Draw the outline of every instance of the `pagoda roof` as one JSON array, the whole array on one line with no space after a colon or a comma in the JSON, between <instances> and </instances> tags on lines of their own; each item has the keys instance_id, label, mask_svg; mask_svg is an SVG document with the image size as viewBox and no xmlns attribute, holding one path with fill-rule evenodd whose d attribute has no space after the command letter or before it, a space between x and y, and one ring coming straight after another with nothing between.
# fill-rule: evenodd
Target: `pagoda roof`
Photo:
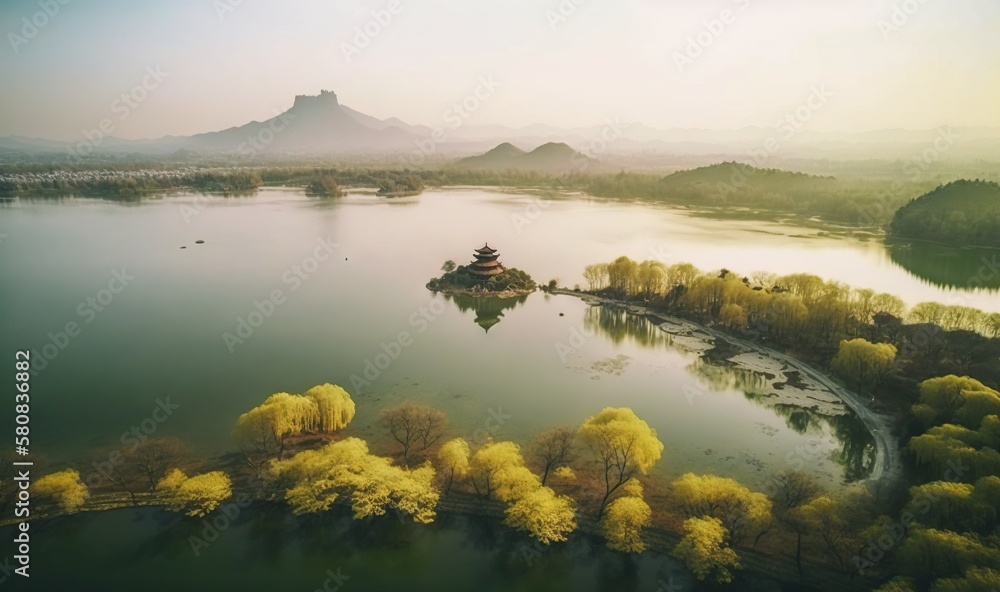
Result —
<instances>
[{"instance_id":1,"label":"pagoda roof","mask_svg":"<svg viewBox=\"0 0 1000 592\"><path fill-rule=\"evenodd\" d=\"M472 262L468 267L478 268L501 267L503 266L498 260L494 259L493 260L481 261Z\"/></svg>"},{"instance_id":2,"label":"pagoda roof","mask_svg":"<svg viewBox=\"0 0 1000 592\"><path fill-rule=\"evenodd\" d=\"M487 242L487 244L480 248L475 250L476 253L487 254L493 254L498 252L497 250L489 247Z\"/></svg>"}]
</instances>

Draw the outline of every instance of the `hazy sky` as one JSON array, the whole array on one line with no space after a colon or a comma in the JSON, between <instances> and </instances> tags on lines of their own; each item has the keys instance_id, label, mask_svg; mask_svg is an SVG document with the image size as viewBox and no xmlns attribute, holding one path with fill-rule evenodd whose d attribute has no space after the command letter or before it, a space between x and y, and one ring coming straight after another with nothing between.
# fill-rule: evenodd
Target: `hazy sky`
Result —
<instances>
[{"instance_id":1,"label":"hazy sky","mask_svg":"<svg viewBox=\"0 0 1000 592\"><path fill-rule=\"evenodd\" d=\"M291 105L294 95L334 89L342 103L369 114L440 127L446 111L476 90L482 76L499 85L465 122L519 126L540 122L562 126L599 125L610 118L662 127L734 128L749 125L767 126L805 104L815 87L833 95L810 115L809 130L861 130L897 127L928 128L944 125L1000 125L1000 2L993 0L569 0L103 0L1 0L0 28L6 39L0 60L0 133L71 140L110 116L116 137L137 138L211 131L269 117ZM377 33L364 48L355 44L356 27ZM399 8L386 25L378 25L371 12ZM41 11L47 1L60 8L53 17ZM678 68L677 57L695 54L702 53ZM157 68L166 76L158 81L146 73ZM689 50L688 36L704 42ZM24 18L43 24L33 32ZM345 44L355 45L349 60Z\"/></svg>"}]
</instances>

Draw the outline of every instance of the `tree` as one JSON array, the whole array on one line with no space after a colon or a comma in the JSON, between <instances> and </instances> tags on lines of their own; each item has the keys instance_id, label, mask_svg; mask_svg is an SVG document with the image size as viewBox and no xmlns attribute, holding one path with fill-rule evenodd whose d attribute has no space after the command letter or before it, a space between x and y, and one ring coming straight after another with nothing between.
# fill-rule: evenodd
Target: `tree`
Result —
<instances>
[{"instance_id":1,"label":"tree","mask_svg":"<svg viewBox=\"0 0 1000 592\"><path fill-rule=\"evenodd\" d=\"M608 265L608 278L609 288L613 291L622 296L630 296L635 294L637 283L638 264L634 261L627 257L623 256L616 259Z\"/></svg>"},{"instance_id":2,"label":"tree","mask_svg":"<svg viewBox=\"0 0 1000 592\"><path fill-rule=\"evenodd\" d=\"M795 510L808 525L807 533L818 540L841 570L845 572L855 567L849 561L867 542L860 531L871 524L871 509L874 505L870 495L862 488L848 490L836 497L822 495L813 499Z\"/></svg>"},{"instance_id":3,"label":"tree","mask_svg":"<svg viewBox=\"0 0 1000 592\"><path fill-rule=\"evenodd\" d=\"M880 383L891 369L895 361L897 349L894 345L885 343L871 343L861 337L850 340L841 340L839 352L833 359L831 363L833 370L849 379L856 381L860 393L866 384L876 385Z\"/></svg>"},{"instance_id":4,"label":"tree","mask_svg":"<svg viewBox=\"0 0 1000 592\"><path fill-rule=\"evenodd\" d=\"M613 550L625 553L640 553L646 549L646 545L641 539L641 529L651 524L651 510L648 504L643 500L640 492L638 496L628 495L617 498L608 505L607 510L601 521L601 527L609 548Z\"/></svg>"},{"instance_id":5,"label":"tree","mask_svg":"<svg viewBox=\"0 0 1000 592\"><path fill-rule=\"evenodd\" d=\"M509 476L511 470L524 466L524 460L517 445L512 442L506 441L497 443L489 442L479 449L472 457L469 464L469 477L477 494L486 499L490 499L503 480L503 476ZM506 471L506 475L501 475L502 471Z\"/></svg>"},{"instance_id":6,"label":"tree","mask_svg":"<svg viewBox=\"0 0 1000 592\"><path fill-rule=\"evenodd\" d=\"M442 445L438 452L438 459L445 468L447 472L447 485L444 493L449 493L455 477L463 477L468 474L470 449L468 444L463 438L455 438Z\"/></svg>"},{"instance_id":7,"label":"tree","mask_svg":"<svg viewBox=\"0 0 1000 592\"><path fill-rule=\"evenodd\" d=\"M434 521L436 505L440 495L433 485L435 473L429 462L413 470L393 465L391 459L372 455L364 441L351 437L340 441L332 442L319 449L302 451L288 459L274 463L270 470L270 477L287 489L285 497L296 515L326 511L336 501L342 499L350 504L356 519L385 514L390 507L411 516L415 522L428 523Z\"/></svg>"},{"instance_id":8,"label":"tree","mask_svg":"<svg viewBox=\"0 0 1000 592\"><path fill-rule=\"evenodd\" d=\"M728 546L726 529L718 518L707 517L691 517L684 521L683 528L686 534L674 549L673 554L684 563L697 579L703 581L710 578L719 583L727 583L732 581L732 571L740 567L739 558L735 551Z\"/></svg>"},{"instance_id":9,"label":"tree","mask_svg":"<svg viewBox=\"0 0 1000 592\"><path fill-rule=\"evenodd\" d=\"M282 458L287 437L309 432L324 431L328 432L344 428L355 415L355 405L346 392L340 387L328 383L310 388L304 396L286 393L276 393L267 398L263 403L238 417L233 434L251 465L259 466L259 462L252 458L252 452L261 454L266 458L276 453L278 460Z\"/></svg>"},{"instance_id":10,"label":"tree","mask_svg":"<svg viewBox=\"0 0 1000 592\"><path fill-rule=\"evenodd\" d=\"M333 432L345 428L355 416L355 404L346 390L339 386L327 383L310 388L303 395L312 400L318 411L318 424L315 429L325 432Z\"/></svg>"},{"instance_id":11,"label":"tree","mask_svg":"<svg viewBox=\"0 0 1000 592\"><path fill-rule=\"evenodd\" d=\"M538 486L519 496L505 511L505 524L513 528L526 531L544 545L566 540L566 536L577 528L572 500L566 495L558 495L549 487Z\"/></svg>"},{"instance_id":12,"label":"tree","mask_svg":"<svg viewBox=\"0 0 1000 592\"><path fill-rule=\"evenodd\" d=\"M189 477L182 471L178 469L172 469L157 483L157 489L165 493L167 497L167 504L173 511L184 511L188 516L201 517L211 512L232 495L230 479L223 471L216 471Z\"/></svg>"},{"instance_id":13,"label":"tree","mask_svg":"<svg viewBox=\"0 0 1000 592\"><path fill-rule=\"evenodd\" d=\"M734 541L740 541L752 532L761 530L771 521L772 504L765 494L751 491L734 480L713 475L698 475L687 473L673 483L674 493L676 499L689 517L709 516L719 519L726 529L730 539Z\"/></svg>"},{"instance_id":14,"label":"tree","mask_svg":"<svg viewBox=\"0 0 1000 592\"><path fill-rule=\"evenodd\" d=\"M74 513L89 499L90 495L86 486L82 481L78 472L72 469L68 469L44 476L32 484L31 488L33 495L50 501L58 505L61 511L67 513Z\"/></svg>"},{"instance_id":15,"label":"tree","mask_svg":"<svg viewBox=\"0 0 1000 592\"><path fill-rule=\"evenodd\" d=\"M812 476L799 471L787 470L777 474L772 482L773 490L771 495L773 514L778 521L796 535L796 546L795 551L796 563L800 576L802 572L802 541L809 524L798 509L822 494L822 489Z\"/></svg>"},{"instance_id":16,"label":"tree","mask_svg":"<svg viewBox=\"0 0 1000 592\"><path fill-rule=\"evenodd\" d=\"M912 407L913 413L927 425L954 421L958 418L964 426L977 430L986 415L1000 414L1000 393L988 387L981 382L968 376L947 375L926 380L921 383L919 389L919 402Z\"/></svg>"},{"instance_id":17,"label":"tree","mask_svg":"<svg viewBox=\"0 0 1000 592\"><path fill-rule=\"evenodd\" d=\"M988 568L1000 571L1000 552L966 536L951 531L916 528L911 531L900 547L897 556L897 564L902 575L913 578L919 589L926 589L933 580L940 578L959 578L968 570L974 568Z\"/></svg>"},{"instance_id":18,"label":"tree","mask_svg":"<svg viewBox=\"0 0 1000 592\"><path fill-rule=\"evenodd\" d=\"M101 450L95 454L101 462L106 461L112 455L120 455L120 462L112 463L116 466L100 473L107 480L129 494L134 504L136 500L136 493L142 491L153 491L157 483L169 469L179 466L185 462L189 455L189 450L183 442L173 437L147 438L124 451L113 450L109 455L108 450Z\"/></svg>"},{"instance_id":19,"label":"tree","mask_svg":"<svg viewBox=\"0 0 1000 592\"><path fill-rule=\"evenodd\" d=\"M933 585L930 592L982 592L988 590L994 592L1000 589L1000 570L994 569L973 567L966 571L964 577L951 579L939 579Z\"/></svg>"},{"instance_id":20,"label":"tree","mask_svg":"<svg viewBox=\"0 0 1000 592\"><path fill-rule=\"evenodd\" d=\"M442 266L441 271L448 273L453 272L457 267L456 263L452 260L447 260Z\"/></svg>"},{"instance_id":21,"label":"tree","mask_svg":"<svg viewBox=\"0 0 1000 592\"><path fill-rule=\"evenodd\" d=\"M638 474L645 474L660 459L664 446L657 436L655 431L644 421L637 417L631 409L609 407L584 421L578 432L578 437L591 448L596 458L604 485L604 490L598 513L598 519L602 516L605 508L612 494L630 479Z\"/></svg>"},{"instance_id":22,"label":"tree","mask_svg":"<svg viewBox=\"0 0 1000 592\"><path fill-rule=\"evenodd\" d=\"M605 289L608 285L608 264L603 264L586 265L583 275L588 284L590 291L597 291Z\"/></svg>"},{"instance_id":23,"label":"tree","mask_svg":"<svg viewBox=\"0 0 1000 592\"><path fill-rule=\"evenodd\" d=\"M571 460L573 443L575 435L570 428L558 427L547 430L538 435L529 450L529 454L542 468L541 485L545 485L550 472L560 466L568 464Z\"/></svg>"},{"instance_id":24,"label":"tree","mask_svg":"<svg viewBox=\"0 0 1000 592\"><path fill-rule=\"evenodd\" d=\"M378 423L402 448L402 455L404 463L408 460L411 449L419 452L427 449L443 436L446 424L446 416L442 411L410 401L406 401L395 406L382 410L379 416Z\"/></svg>"},{"instance_id":25,"label":"tree","mask_svg":"<svg viewBox=\"0 0 1000 592\"><path fill-rule=\"evenodd\" d=\"M741 330L746 328L748 321L747 314L740 305L733 303L722 305L719 315L719 320L723 325L732 330Z\"/></svg>"}]
</instances>

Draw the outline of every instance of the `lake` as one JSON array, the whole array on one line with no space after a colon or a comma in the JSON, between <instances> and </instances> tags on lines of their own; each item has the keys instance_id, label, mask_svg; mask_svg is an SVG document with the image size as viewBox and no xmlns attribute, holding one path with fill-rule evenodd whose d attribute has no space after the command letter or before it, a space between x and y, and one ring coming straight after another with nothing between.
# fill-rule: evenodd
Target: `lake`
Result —
<instances>
[{"instance_id":1,"label":"lake","mask_svg":"<svg viewBox=\"0 0 1000 592\"><path fill-rule=\"evenodd\" d=\"M818 410L772 401L762 390L764 375L709 363L644 318L588 305L574 296L536 293L517 300L478 302L432 294L423 286L449 259L463 265L485 241L499 250L501 262L528 272L541 283L557 277L562 285L583 284L582 267L624 255L740 271L804 272L899 295L910 304L930 299L1000 311L996 291L968 289L914 275L880 244L830 236L811 229L772 223L710 219L655 205L607 201L578 196L550 199L475 189L435 190L416 197L390 200L359 192L337 200L311 200L295 189L265 189L250 197L231 198L179 195L130 204L84 199L13 201L0 206L0 304L4 312L3 350L34 349L32 451L55 460L78 459L93 448L119 446L135 435L177 435L206 455L233 449L229 433L237 416L277 391L298 392L327 381L345 386L359 408L348 433L368 438L376 451L387 451L387 441L371 426L380 408L411 398L446 410L453 432L479 444L489 437L527 443L535 433L556 425L576 426L605 406L628 406L657 430L666 452L654 471L669 478L689 471L717 473L763 489L770 474L791 467L811 472L831 488L866 477L872 466L873 443L863 424L848 410ZM50 547L61 558L105 527L138 553L155 545L186 545L185 539L140 543L155 534L146 510L69 518ZM470 573L494 564L454 538L468 535L464 527L421 535L432 539L391 556L399 562L468 558ZM253 527L227 534L232 545L248 545ZM323 574L319 558L308 569ZM295 559L281 568L303 568ZM232 570L227 558L217 568Z\"/></svg>"}]
</instances>

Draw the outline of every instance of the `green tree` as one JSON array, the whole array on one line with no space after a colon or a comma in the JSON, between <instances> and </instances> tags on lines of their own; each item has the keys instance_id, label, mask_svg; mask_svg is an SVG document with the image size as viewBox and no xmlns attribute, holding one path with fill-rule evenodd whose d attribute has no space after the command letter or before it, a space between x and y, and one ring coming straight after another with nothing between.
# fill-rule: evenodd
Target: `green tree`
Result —
<instances>
[{"instance_id":1,"label":"green tree","mask_svg":"<svg viewBox=\"0 0 1000 592\"><path fill-rule=\"evenodd\" d=\"M895 361L897 349L894 345L885 343L871 343L861 337L850 340L841 340L838 353L831 362L832 369L845 377L856 382L859 393L867 385L873 386L881 383L892 367Z\"/></svg>"}]
</instances>

